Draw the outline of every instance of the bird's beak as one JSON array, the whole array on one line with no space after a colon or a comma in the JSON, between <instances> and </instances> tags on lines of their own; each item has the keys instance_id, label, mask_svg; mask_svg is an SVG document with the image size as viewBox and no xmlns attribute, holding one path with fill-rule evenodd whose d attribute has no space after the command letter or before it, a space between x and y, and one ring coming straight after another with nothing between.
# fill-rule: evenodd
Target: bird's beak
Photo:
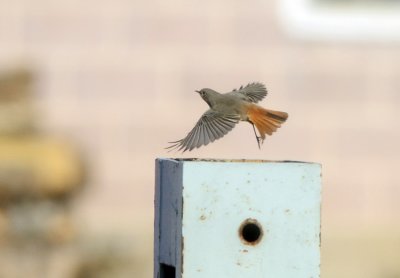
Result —
<instances>
[{"instance_id":1,"label":"bird's beak","mask_svg":"<svg viewBox=\"0 0 400 278\"><path fill-rule=\"evenodd\" d=\"M195 92L200 93L200 91L199 90L195 90Z\"/></svg>"}]
</instances>

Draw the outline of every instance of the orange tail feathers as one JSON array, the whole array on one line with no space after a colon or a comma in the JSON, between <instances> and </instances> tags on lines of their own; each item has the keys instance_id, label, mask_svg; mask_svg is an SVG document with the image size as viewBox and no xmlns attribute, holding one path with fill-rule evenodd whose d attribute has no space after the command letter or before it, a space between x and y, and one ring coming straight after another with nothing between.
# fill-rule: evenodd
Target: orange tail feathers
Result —
<instances>
[{"instance_id":1,"label":"orange tail feathers","mask_svg":"<svg viewBox=\"0 0 400 278\"><path fill-rule=\"evenodd\" d=\"M255 125L259 133L262 140L266 139L265 138L265 134L272 135L272 133L276 131L281 125L283 123L287 120L288 116L287 112L276 111L265 109L257 105L251 105L247 112L248 120Z\"/></svg>"}]
</instances>

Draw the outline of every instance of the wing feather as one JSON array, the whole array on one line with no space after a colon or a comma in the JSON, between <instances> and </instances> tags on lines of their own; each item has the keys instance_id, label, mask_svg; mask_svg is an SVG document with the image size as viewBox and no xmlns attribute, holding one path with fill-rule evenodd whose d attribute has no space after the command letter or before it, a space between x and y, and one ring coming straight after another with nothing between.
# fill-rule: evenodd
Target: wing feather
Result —
<instances>
[{"instance_id":1,"label":"wing feather","mask_svg":"<svg viewBox=\"0 0 400 278\"><path fill-rule=\"evenodd\" d=\"M207 121L207 124L204 125L205 133L206 131L208 141L210 142L214 142L215 140L214 134L213 134L211 130L210 123L211 122Z\"/></svg>"},{"instance_id":2,"label":"wing feather","mask_svg":"<svg viewBox=\"0 0 400 278\"><path fill-rule=\"evenodd\" d=\"M239 115L226 115L214 110L208 109L202 116L198 121L193 129L188 133L186 137L178 141L170 142L172 144L166 149L177 149L178 151L182 150L183 152L192 150L200 147L221 138L234 128L234 127L238 122L240 118Z\"/></svg>"},{"instance_id":3,"label":"wing feather","mask_svg":"<svg viewBox=\"0 0 400 278\"><path fill-rule=\"evenodd\" d=\"M216 140L217 139L221 137L222 137L223 132L215 122L210 121L209 123L210 129L213 133Z\"/></svg>"},{"instance_id":4,"label":"wing feather","mask_svg":"<svg viewBox=\"0 0 400 278\"><path fill-rule=\"evenodd\" d=\"M201 122L201 123L198 129L198 139L197 143L196 148L198 148L203 145L205 140L204 139L204 122Z\"/></svg>"},{"instance_id":5,"label":"wing feather","mask_svg":"<svg viewBox=\"0 0 400 278\"><path fill-rule=\"evenodd\" d=\"M236 96L242 99L243 100L251 102L256 103L262 100L267 94L267 90L264 84L256 82L253 82L243 87L242 85L239 89L239 90L235 89L231 92L227 93L227 95L231 95Z\"/></svg>"},{"instance_id":6,"label":"wing feather","mask_svg":"<svg viewBox=\"0 0 400 278\"><path fill-rule=\"evenodd\" d=\"M199 140L199 129L197 128L192 130L193 132L193 137L191 141L186 144L184 151L188 150L190 151L195 147L196 147Z\"/></svg>"}]
</instances>

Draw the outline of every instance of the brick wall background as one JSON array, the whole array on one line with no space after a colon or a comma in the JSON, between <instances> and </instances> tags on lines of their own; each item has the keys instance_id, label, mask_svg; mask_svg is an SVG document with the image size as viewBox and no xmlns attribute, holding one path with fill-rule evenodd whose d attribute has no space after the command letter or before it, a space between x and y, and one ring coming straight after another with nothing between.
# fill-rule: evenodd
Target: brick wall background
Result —
<instances>
[{"instance_id":1,"label":"brick wall background","mask_svg":"<svg viewBox=\"0 0 400 278\"><path fill-rule=\"evenodd\" d=\"M256 1L252 2L226 1L96 1L0 0L0 71L27 64L37 70L36 97L43 129L76 140L86 154L91 172L90 184L75 206L75 215L86 231L110 234L124 233L133 240L143 258L147 278L151 275L154 160L157 156L283 159L316 161L323 163L323 277L400 277L400 270L397 264L400 253L399 241L400 177L397 173L400 151L399 96L400 82L400 49L398 44L376 43L304 42L287 37L280 28L276 11L277 1ZM280 131L266 141L260 152L257 147L251 126L243 123L222 140L188 154L168 153L163 149L168 141L180 139L189 131L207 106L193 91L207 86L224 92L252 81L264 81L270 93L261 105L289 112L289 120Z\"/></svg>"}]
</instances>

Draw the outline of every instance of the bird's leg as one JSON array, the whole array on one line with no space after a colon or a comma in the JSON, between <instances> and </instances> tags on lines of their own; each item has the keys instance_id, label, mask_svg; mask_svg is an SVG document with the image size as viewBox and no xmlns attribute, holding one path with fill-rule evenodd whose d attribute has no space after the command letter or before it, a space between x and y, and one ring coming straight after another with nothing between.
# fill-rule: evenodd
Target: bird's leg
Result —
<instances>
[{"instance_id":1,"label":"bird's leg","mask_svg":"<svg viewBox=\"0 0 400 278\"><path fill-rule=\"evenodd\" d=\"M251 123L253 127L254 132L257 140L257 142L259 149L261 149L260 145L261 137L257 135L254 124L252 123Z\"/></svg>"}]
</instances>

